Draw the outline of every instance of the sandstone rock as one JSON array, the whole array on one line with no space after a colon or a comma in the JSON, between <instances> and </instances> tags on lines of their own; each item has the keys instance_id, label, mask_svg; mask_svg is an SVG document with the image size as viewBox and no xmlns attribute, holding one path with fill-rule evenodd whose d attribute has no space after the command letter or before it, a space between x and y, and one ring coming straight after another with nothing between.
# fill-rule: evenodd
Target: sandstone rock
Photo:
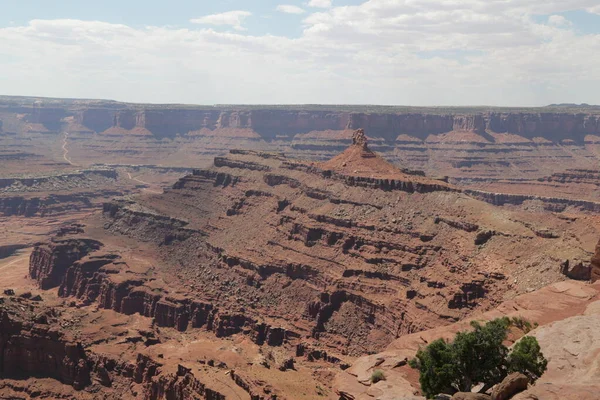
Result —
<instances>
[{"instance_id":1,"label":"sandstone rock","mask_svg":"<svg viewBox=\"0 0 600 400\"><path fill-rule=\"evenodd\" d=\"M451 399L454 400L490 400L491 398L489 395L476 393L466 392L458 392L453 395Z\"/></svg>"},{"instance_id":2,"label":"sandstone rock","mask_svg":"<svg viewBox=\"0 0 600 400\"><path fill-rule=\"evenodd\" d=\"M559 384L549 383L540 383L530 388L526 391L518 394L510 400L598 400L598 385Z\"/></svg>"},{"instance_id":3,"label":"sandstone rock","mask_svg":"<svg viewBox=\"0 0 600 400\"><path fill-rule=\"evenodd\" d=\"M590 279L594 282L600 279L600 240L596 246L595 253L591 260L591 266Z\"/></svg>"},{"instance_id":4,"label":"sandstone rock","mask_svg":"<svg viewBox=\"0 0 600 400\"><path fill-rule=\"evenodd\" d=\"M495 231L491 230L483 230L478 232L474 241L475 245L482 245L489 241L496 233Z\"/></svg>"},{"instance_id":5,"label":"sandstone rock","mask_svg":"<svg viewBox=\"0 0 600 400\"><path fill-rule=\"evenodd\" d=\"M38 316L34 313L26 311L31 308L13 304L0 307L0 378L19 378L23 376L43 376L56 379L77 389L82 389L90 383L91 379L90 370L87 363L88 359L81 343L72 341L57 329L46 324L33 324ZM57 363L53 360L61 360Z\"/></svg>"},{"instance_id":6,"label":"sandstone rock","mask_svg":"<svg viewBox=\"0 0 600 400\"><path fill-rule=\"evenodd\" d=\"M512 373L505 378L502 382L498 384L493 388L492 395L492 400L508 400L512 398L516 394L526 390L528 386L529 382L529 378L521 373Z\"/></svg>"},{"instance_id":7,"label":"sandstone rock","mask_svg":"<svg viewBox=\"0 0 600 400\"><path fill-rule=\"evenodd\" d=\"M502 304L496 309L478 316L477 320L489 320L504 316L514 317L519 316L532 322L549 323L565 316L586 312L588 320L580 325L576 323L578 316L538 328L530 333L538 338L544 354L549 361L548 370L536 383L532 389L537 393L544 382L560 382L563 388L568 386L567 382L582 381L582 385L594 385L587 376L598 377L595 372L590 372L591 366L597 356L594 350L600 341L597 337L600 327L594 328L600 321L597 316L600 312L600 305L592 301L598 297L600 287L576 281L566 281L553 284L536 292L525 294ZM367 382L370 370L382 357L385 361L377 367L386 373L386 383L398 385L406 389L411 387L404 376L395 373L392 363L386 360L413 358L418 348L439 338L452 339L458 331L469 329L469 318L456 324L403 336L392 342L384 352L358 358L350 369L344 373L343 378L334 382L334 388L345 391L348 396L360 397L366 390L359 390L363 382ZM560 324L560 329L551 329L551 327ZM568 360L572 360L576 363L572 366ZM575 357L566 351L565 347L572 353Z\"/></svg>"},{"instance_id":8,"label":"sandstone rock","mask_svg":"<svg viewBox=\"0 0 600 400\"><path fill-rule=\"evenodd\" d=\"M294 358L290 357L291 358L287 358L280 363L279 370L282 371L293 370L294 368Z\"/></svg>"},{"instance_id":9,"label":"sandstone rock","mask_svg":"<svg viewBox=\"0 0 600 400\"><path fill-rule=\"evenodd\" d=\"M563 274L571 279L580 280L590 280L592 275L592 266L589 264L586 265L583 261L579 260L565 260L560 266L560 270L562 274Z\"/></svg>"},{"instance_id":10,"label":"sandstone rock","mask_svg":"<svg viewBox=\"0 0 600 400\"><path fill-rule=\"evenodd\" d=\"M600 362L600 319L598 315L600 309L598 300L590 304L585 310L584 315L571 317L548 325L542 326L529 333L537 338L543 354L548 360L547 371L536 381L535 385L514 398L519 400L528 399L550 400L567 399L597 399L600 392L600 371L597 367Z\"/></svg>"}]
</instances>

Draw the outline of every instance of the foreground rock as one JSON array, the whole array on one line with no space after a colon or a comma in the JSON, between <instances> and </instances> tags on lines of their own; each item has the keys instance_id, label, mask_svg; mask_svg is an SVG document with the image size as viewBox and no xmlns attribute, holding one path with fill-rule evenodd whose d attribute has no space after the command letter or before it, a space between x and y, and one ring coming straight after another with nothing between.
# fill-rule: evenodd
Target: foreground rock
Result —
<instances>
[{"instance_id":1,"label":"foreground rock","mask_svg":"<svg viewBox=\"0 0 600 400\"><path fill-rule=\"evenodd\" d=\"M454 400L490 400L491 398L489 395L476 393L466 392L458 392L453 395L451 399Z\"/></svg>"},{"instance_id":2,"label":"foreground rock","mask_svg":"<svg viewBox=\"0 0 600 400\"><path fill-rule=\"evenodd\" d=\"M526 390L528 386L529 382L529 378L521 373L512 373L506 377L503 381L495 386L492 391L491 398L493 400L509 400L515 395Z\"/></svg>"},{"instance_id":3,"label":"foreground rock","mask_svg":"<svg viewBox=\"0 0 600 400\"><path fill-rule=\"evenodd\" d=\"M600 284L591 285L574 281L555 284L533 293L526 294L504 303L494 310L478 315L477 320L490 320L504 316L525 318L533 323L544 325L528 334L537 337L544 355L549 361L548 370L526 394L551 393L553 389L545 389L549 383L563 387L571 387L573 391L585 391L582 385L597 385L594 381L595 371L588 380L590 366L597 360L598 353L593 350L597 345L595 328L599 321L597 314L600 310L600 305L597 301L600 294ZM384 371L389 386L400 396L418 389L418 375L406 365L406 361L414 356L419 347L439 338L452 339L458 331L470 329L468 319L452 325L404 336L391 343L385 352L359 358L350 369L339 373L334 384L337 393L345 392L349 398L377 399L366 384L365 378L376 368ZM579 361L569 365L571 359ZM569 351L573 351L573 355L569 356ZM583 316L569 317L583 314ZM590 352L583 350L589 348Z\"/></svg>"},{"instance_id":4,"label":"foreground rock","mask_svg":"<svg viewBox=\"0 0 600 400\"><path fill-rule=\"evenodd\" d=\"M524 400L545 399L552 400L567 399L588 400L597 399L600 392L600 372L598 368L600 361L600 302L596 301L588 306L582 315L572 317L540 327L530 333L538 339L542 350L549 362L547 372L528 390L514 397L517 400Z\"/></svg>"}]
</instances>

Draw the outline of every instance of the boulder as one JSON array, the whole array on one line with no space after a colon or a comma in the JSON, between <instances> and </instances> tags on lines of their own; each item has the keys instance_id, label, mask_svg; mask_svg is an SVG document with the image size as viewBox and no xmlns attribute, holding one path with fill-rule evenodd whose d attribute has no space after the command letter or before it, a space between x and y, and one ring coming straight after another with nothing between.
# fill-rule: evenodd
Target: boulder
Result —
<instances>
[{"instance_id":1,"label":"boulder","mask_svg":"<svg viewBox=\"0 0 600 400\"><path fill-rule=\"evenodd\" d=\"M467 392L458 392L453 395L451 399L454 400L490 400L491 398L489 395L477 393Z\"/></svg>"},{"instance_id":2,"label":"boulder","mask_svg":"<svg viewBox=\"0 0 600 400\"><path fill-rule=\"evenodd\" d=\"M281 371L294 370L294 358L290 357L291 358L287 358L280 364L279 369Z\"/></svg>"},{"instance_id":3,"label":"boulder","mask_svg":"<svg viewBox=\"0 0 600 400\"><path fill-rule=\"evenodd\" d=\"M527 390L529 382L529 378L521 373L516 372L509 375L500 383L493 388L492 393L492 400L506 400L510 399L517 394L526 390Z\"/></svg>"},{"instance_id":4,"label":"boulder","mask_svg":"<svg viewBox=\"0 0 600 400\"><path fill-rule=\"evenodd\" d=\"M587 264L580 260L566 260L561 264L560 269L561 273L571 279L578 280L590 280L592 276L592 268L591 264Z\"/></svg>"}]
</instances>

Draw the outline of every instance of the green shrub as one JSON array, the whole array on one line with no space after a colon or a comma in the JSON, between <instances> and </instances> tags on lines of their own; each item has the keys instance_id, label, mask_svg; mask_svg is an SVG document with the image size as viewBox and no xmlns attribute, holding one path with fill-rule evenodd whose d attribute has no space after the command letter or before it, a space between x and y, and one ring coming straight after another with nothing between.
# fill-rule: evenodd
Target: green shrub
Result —
<instances>
[{"instance_id":1,"label":"green shrub","mask_svg":"<svg viewBox=\"0 0 600 400\"><path fill-rule=\"evenodd\" d=\"M386 379L385 376L384 372L381 370L374 370L371 375L371 381L372 383L376 383L378 382Z\"/></svg>"},{"instance_id":2,"label":"green shrub","mask_svg":"<svg viewBox=\"0 0 600 400\"><path fill-rule=\"evenodd\" d=\"M420 382L422 391L426 397L431 398L440 393L452 394L458 391L470 392L473 386L483 383L482 392L500 382L511 372L517 371L527 374L533 380L537 379L545 371L547 362L540 351L539 345L534 337L525 337L514 346L514 350L509 355L509 350L503 343L507 337L509 327L512 321L507 318L500 318L483 325L475 321L471 323L473 330L469 332L459 332L453 342L447 342L442 339L436 340L418 351L415 358L409 361L410 366L420 371Z\"/></svg>"},{"instance_id":3,"label":"green shrub","mask_svg":"<svg viewBox=\"0 0 600 400\"><path fill-rule=\"evenodd\" d=\"M513 317L510 321L511 325L516 327L523 331L526 334L530 332L533 328L532 324L527 320L521 317Z\"/></svg>"},{"instance_id":4,"label":"green shrub","mask_svg":"<svg viewBox=\"0 0 600 400\"><path fill-rule=\"evenodd\" d=\"M535 337L527 336L524 337L513 346L513 350L509 356L507 361L510 372L520 372L528 376L533 381L537 380L547 369L547 361L541 352L540 346Z\"/></svg>"}]
</instances>

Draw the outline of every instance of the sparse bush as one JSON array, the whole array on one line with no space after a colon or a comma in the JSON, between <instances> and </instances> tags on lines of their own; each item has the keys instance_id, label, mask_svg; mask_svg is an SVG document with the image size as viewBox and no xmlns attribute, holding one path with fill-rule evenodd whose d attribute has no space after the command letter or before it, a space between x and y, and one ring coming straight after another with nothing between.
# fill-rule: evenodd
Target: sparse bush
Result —
<instances>
[{"instance_id":1,"label":"sparse bush","mask_svg":"<svg viewBox=\"0 0 600 400\"><path fill-rule=\"evenodd\" d=\"M527 320L521 317L513 317L510 321L511 326L517 327L521 330L526 334L528 333L534 328L531 323Z\"/></svg>"},{"instance_id":2,"label":"sparse bush","mask_svg":"<svg viewBox=\"0 0 600 400\"><path fill-rule=\"evenodd\" d=\"M373 384L386 379L385 376L384 372L381 370L374 370L371 375L371 381Z\"/></svg>"},{"instance_id":3,"label":"sparse bush","mask_svg":"<svg viewBox=\"0 0 600 400\"><path fill-rule=\"evenodd\" d=\"M542 353L536 337L526 336L516 343L507 361L510 372L520 372L528 376L533 381L537 380L546 370L547 366L547 361Z\"/></svg>"},{"instance_id":4,"label":"sparse bush","mask_svg":"<svg viewBox=\"0 0 600 400\"><path fill-rule=\"evenodd\" d=\"M467 332L459 332L451 343L440 339L435 341L418 351L416 357L409 362L410 366L420 371L420 382L422 391L427 398L431 398L440 393L452 394L458 391L470 392L474 386L483 383L480 392L486 391L492 386L500 382L511 372L521 372L529 376L533 381L541 376L546 369L547 362L541 353L537 340L533 337L526 337L516 344L511 354L503 342L507 339L508 330L513 321L506 317L491 321L484 325L474 321L471 324L473 331ZM525 320L520 320L519 324L526 327Z\"/></svg>"}]
</instances>

